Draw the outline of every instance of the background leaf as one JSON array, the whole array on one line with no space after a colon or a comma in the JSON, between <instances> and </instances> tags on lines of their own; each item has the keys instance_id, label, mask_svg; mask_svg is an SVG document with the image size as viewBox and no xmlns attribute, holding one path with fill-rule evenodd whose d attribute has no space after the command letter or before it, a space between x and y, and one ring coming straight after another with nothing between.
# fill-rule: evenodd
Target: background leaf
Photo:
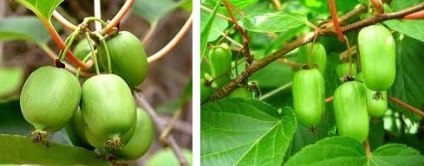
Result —
<instances>
[{"instance_id":1,"label":"background leaf","mask_svg":"<svg viewBox=\"0 0 424 166\"><path fill-rule=\"evenodd\" d=\"M98 158L96 153L80 148L62 145L54 143L49 144L49 148L42 145L33 143L31 140L24 136L8 135L0 135L0 155L0 163L5 164L30 164L53 165L110 165L110 164Z\"/></svg>"},{"instance_id":2,"label":"background leaf","mask_svg":"<svg viewBox=\"0 0 424 166\"><path fill-rule=\"evenodd\" d=\"M39 17L42 19L46 20L50 20L50 18L53 12L58 5L64 1L62 0L15 0L19 3L26 7L32 11Z\"/></svg>"},{"instance_id":3,"label":"background leaf","mask_svg":"<svg viewBox=\"0 0 424 166\"><path fill-rule=\"evenodd\" d=\"M207 42L213 41L219 38L227 27L228 27L228 21L223 19L219 17L215 17L213 20L212 24L210 25L211 27L207 40ZM211 16L211 14L203 10L201 10L201 29L205 29L207 25L207 23Z\"/></svg>"},{"instance_id":4,"label":"background leaf","mask_svg":"<svg viewBox=\"0 0 424 166\"><path fill-rule=\"evenodd\" d=\"M43 24L37 17L33 16L21 16L19 17L8 17L0 20L0 41L21 40L23 40L31 42L38 44L45 44L51 39L49 34L45 28Z\"/></svg>"},{"instance_id":5,"label":"background leaf","mask_svg":"<svg viewBox=\"0 0 424 166\"><path fill-rule=\"evenodd\" d=\"M5 96L17 91L21 84L23 80L23 74L24 74L22 69L14 67L15 68L0 68L0 80L1 84L0 89L0 99Z\"/></svg>"},{"instance_id":6,"label":"background leaf","mask_svg":"<svg viewBox=\"0 0 424 166\"><path fill-rule=\"evenodd\" d=\"M239 21L240 25L245 29L250 31L264 33L281 32L288 31L295 28L298 28L304 25L308 22L306 16L298 14L289 13L280 11L281 12L249 12L248 15Z\"/></svg>"},{"instance_id":7,"label":"background leaf","mask_svg":"<svg viewBox=\"0 0 424 166\"><path fill-rule=\"evenodd\" d=\"M419 40L422 42L424 42L424 29L421 27L424 27L424 20L390 20L383 22L391 29L397 31L415 39Z\"/></svg>"},{"instance_id":8,"label":"background leaf","mask_svg":"<svg viewBox=\"0 0 424 166\"><path fill-rule=\"evenodd\" d=\"M422 73L418 71L424 71L424 55L421 50L424 50L424 43L406 36L400 35L395 37L396 45L396 76L395 81L388 94L397 98L417 108L422 109L424 108L424 88L422 87L424 84L424 79L422 79ZM410 112L410 111L391 102L389 102L389 106L394 110L398 111L402 113L413 120L413 121L417 121L421 119L418 115Z\"/></svg>"},{"instance_id":9,"label":"background leaf","mask_svg":"<svg viewBox=\"0 0 424 166\"><path fill-rule=\"evenodd\" d=\"M215 102L206 104L202 106L201 119L201 153L202 165L271 165L280 165L294 133L296 126L293 110L285 107L280 115L276 109L262 102L255 100L246 100L238 98L228 98Z\"/></svg>"},{"instance_id":10,"label":"background leaf","mask_svg":"<svg viewBox=\"0 0 424 166\"><path fill-rule=\"evenodd\" d=\"M406 166L411 166L424 165L424 156L421 155L420 152L412 148L399 144L388 144L383 146L382 146L372 152L372 157L370 161L370 165L375 166L395 166L399 165Z\"/></svg>"},{"instance_id":11,"label":"background leaf","mask_svg":"<svg viewBox=\"0 0 424 166\"><path fill-rule=\"evenodd\" d=\"M135 1L132 7L134 13L150 22L152 24L154 24L163 17L167 14L181 5L184 1L164 0L156 0L155 3L151 3L153 2L149 0L135 0Z\"/></svg>"}]
</instances>

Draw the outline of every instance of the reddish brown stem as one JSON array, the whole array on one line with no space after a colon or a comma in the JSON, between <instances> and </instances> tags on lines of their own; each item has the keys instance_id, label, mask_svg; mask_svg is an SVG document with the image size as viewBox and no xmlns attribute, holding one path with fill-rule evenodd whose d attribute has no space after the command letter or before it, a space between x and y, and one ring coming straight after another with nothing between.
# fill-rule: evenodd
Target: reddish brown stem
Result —
<instances>
[{"instance_id":1,"label":"reddish brown stem","mask_svg":"<svg viewBox=\"0 0 424 166\"><path fill-rule=\"evenodd\" d=\"M242 34L243 38L243 45L244 51L247 61L248 64L251 64L253 60L253 56L251 54L249 47L249 38L245 30L239 25L230 8L230 6L234 6L227 0L223 0L221 1L225 4L226 10L227 10L232 21L237 30Z\"/></svg>"},{"instance_id":2,"label":"reddish brown stem","mask_svg":"<svg viewBox=\"0 0 424 166\"><path fill-rule=\"evenodd\" d=\"M66 46L65 44L56 30L50 21L43 21L43 22L45 25L52 38L52 39L56 44L60 50L64 50ZM71 63L79 67L84 70L86 70L90 67L89 66L85 64L77 58L75 56L71 51L67 51L66 56Z\"/></svg>"},{"instance_id":3,"label":"reddish brown stem","mask_svg":"<svg viewBox=\"0 0 424 166\"><path fill-rule=\"evenodd\" d=\"M404 102L394 97L390 96L389 97L388 96L389 100L396 104L397 104L405 108L418 115L422 117L424 117L424 112Z\"/></svg>"},{"instance_id":4,"label":"reddish brown stem","mask_svg":"<svg viewBox=\"0 0 424 166\"><path fill-rule=\"evenodd\" d=\"M384 11L384 10L381 0L370 0L371 4L372 2L373 7L378 14L383 13Z\"/></svg>"},{"instance_id":5,"label":"reddish brown stem","mask_svg":"<svg viewBox=\"0 0 424 166\"><path fill-rule=\"evenodd\" d=\"M341 30L337 14L337 10L336 8L335 1L333 0L328 0L329 5L331 14L332 16L332 20L335 30L336 33L340 41L344 42L346 40Z\"/></svg>"},{"instance_id":6,"label":"reddish brown stem","mask_svg":"<svg viewBox=\"0 0 424 166\"><path fill-rule=\"evenodd\" d=\"M402 18L405 19L409 20L418 19L424 19L424 10L416 12L415 13L409 14Z\"/></svg>"},{"instance_id":7,"label":"reddish brown stem","mask_svg":"<svg viewBox=\"0 0 424 166\"><path fill-rule=\"evenodd\" d=\"M134 0L126 0L125 4L122 7L119 11L114 17L104 28L101 32L101 34L105 34L109 33L112 29L112 28L116 27L125 15L129 10L134 2Z\"/></svg>"}]
</instances>

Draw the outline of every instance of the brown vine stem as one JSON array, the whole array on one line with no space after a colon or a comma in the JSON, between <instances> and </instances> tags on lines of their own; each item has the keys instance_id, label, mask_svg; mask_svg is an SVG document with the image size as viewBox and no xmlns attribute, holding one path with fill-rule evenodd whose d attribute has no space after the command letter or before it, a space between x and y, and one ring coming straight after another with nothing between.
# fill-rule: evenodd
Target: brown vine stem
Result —
<instances>
[{"instance_id":1,"label":"brown vine stem","mask_svg":"<svg viewBox=\"0 0 424 166\"><path fill-rule=\"evenodd\" d=\"M293 41L285 44L278 50L276 52L272 53L264 58L258 60L254 60L251 65L247 66L245 70L237 77L232 81L226 85L220 90L215 93L209 100L213 101L226 96L230 92L239 84L245 81L248 77L277 59L298 47L307 43L313 40L314 36L321 36L325 35L334 34L332 27L326 24L322 25L322 26L320 31L314 32L310 32L305 35L304 36ZM394 19L403 18L404 16L424 9L424 3L396 12L392 13L387 13L375 15L366 19L357 22L341 27L342 32L348 32L368 26L377 23L387 20ZM357 10L356 9L352 10L359 13L354 14L349 14L353 17L359 14L364 10ZM344 18L347 20L348 18Z\"/></svg>"},{"instance_id":2,"label":"brown vine stem","mask_svg":"<svg viewBox=\"0 0 424 166\"><path fill-rule=\"evenodd\" d=\"M143 107L149 114L151 116L152 120L155 125L156 129L162 134L165 129L160 122L161 118L156 114L156 112L152 106L148 103L142 95L136 92L134 92L135 94L135 98L138 104L139 105ZM179 161L181 166L187 166L189 165L187 161L187 160L183 154L182 150L177 143L173 136L174 135L169 134L165 139L167 144L172 150L176 156Z\"/></svg>"},{"instance_id":3,"label":"brown vine stem","mask_svg":"<svg viewBox=\"0 0 424 166\"><path fill-rule=\"evenodd\" d=\"M148 63L150 64L156 61L169 54L169 52L171 52L183 38L187 33L191 27L192 23L192 13L189 18L187 20L184 25L172 40L164 47L159 51L152 55L148 57Z\"/></svg>"},{"instance_id":4,"label":"brown vine stem","mask_svg":"<svg viewBox=\"0 0 424 166\"><path fill-rule=\"evenodd\" d=\"M389 100L396 104L397 104L405 108L418 115L422 117L424 117L424 112L404 102L394 97L390 96L389 97L388 96Z\"/></svg>"},{"instance_id":5,"label":"brown vine stem","mask_svg":"<svg viewBox=\"0 0 424 166\"><path fill-rule=\"evenodd\" d=\"M250 51L249 46L249 38L246 32L238 23L230 7L230 6L234 6L227 0L222 0L222 1L225 5L226 9L228 12L231 19L234 24L234 25L239 32L240 32L243 37L243 45L244 51L247 61L248 64L251 64L253 60L253 57Z\"/></svg>"},{"instance_id":6,"label":"brown vine stem","mask_svg":"<svg viewBox=\"0 0 424 166\"><path fill-rule=\"evenodd\" d=\"M110 22L102 29L101 34L103 35L109 33L113 28L117 26L122 19L129 10L134 2L134 0L126 0L125 4L122 7Z\"/></svg>"}]
</instances>

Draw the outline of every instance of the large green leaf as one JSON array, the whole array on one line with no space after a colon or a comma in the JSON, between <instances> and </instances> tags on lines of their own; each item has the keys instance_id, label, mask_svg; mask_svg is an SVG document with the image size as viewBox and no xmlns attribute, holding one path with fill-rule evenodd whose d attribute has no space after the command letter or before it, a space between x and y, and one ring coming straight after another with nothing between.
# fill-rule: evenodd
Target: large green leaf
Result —
<instances>
[{"instance_id":1,"label":"large green leaf","mask_svg":"<svg viewBox=\"0 0 424 166\"><path fill-rule=\"evenodd\" d=\"M15 134L24 135L28 135L29 132L34 129L29 123L27 123L22 115L20 108L20 104L18 99L14 99L8 101L0 102L0 134L10 134L17 135Z\"/></svg>"},{"instance_id":2,"label":"large green leaf","mask_svg":"<svg viewBox=\"0 0 424 166\"><path fill-rule=\"evenodd\" d=\"M359 166L363 165L382 166L397 166L395 165L409 166L424 165L424 156L420 155L419 151L416 150L401 144L388 144L378 148L372 152L371 156L367 157L363 145L355 139L346 137L330 137L317 142L317 143L306 147L289 159L285 165L288 166L320 165L333 166L345 165L346 166Z\"/></svg>"},{"instance_id":3,"label":"large green leaf","mask_svg":"<svg viewBox=\"0 0 424 166\"><path fill-rule=\"evenodd\" d=\"M223 19L219 17L215 17L217 18L214 18L212 24L210 25L211 27L207 40L207 42L213 41L219 38L224 32L224 31L228 26L228 21ZM201 29L205 29L211 16L211 13L209 13L203 10L201 10Z\"/></svg>"},{"instance_id":4,"label":"large green leaf","mask_svg":"<svg viewBox=\"0 0 424 166\"><path fill-rule=\"evenodd\" d=\"M256 4L254 3L258 2L258 0L228 0L231 4L240 9L242 9L251 5ZM213 1L215 3L221 2L223 0L210 0ZM209 0L205 0L207 1Z\"/></svg>"},{"instance_id":5,"label":"large green leaf","mask_svg":"<svg viewBox=\"0 0 424 166\"><path fill-rule=\"evenodd\" d=\"M50 20L50 18L53 12L58 5L64 1L62 0L15 0L19 3L26 7L32 11L39 17L42 19L46 20Z\"/></svg>"},{"instance_id":6,"label":"large green leaf","mask_svg":"<svg viewBox=\"0 0 424 166\"><path fill-rule=\"evenodd\" d=\"M282 32L288 31L292 29L298 28L304 25L308 22L306 16L298 14L289 13L281 11L277 12L249 12L248 15L239 21L240 25L245 29L250 31L263 33Z\"/></svg>"},{"instance_id":7,"label":"large green leaf","mask_svg":"<svg viewBox=\"0 0 424 166\"><path fill-rule=\"evenodd\" d=\"M183 2L184 1L177 2L173 0L157 0L153 1L149 0L135 0L135 1L132 7L134 13L148 21L153 24L170 12L180 6L181 2Z\"/></svg>"},{"instance_id":8,"label":"large green leaf","mask_svg":"<svg viewBox=\"0 0 424 166\"><path fill-rule=\"evenodd\" d=\"M0 135L0 164L30 164L53 165L110 165L110 163L104 161L99 158L96 153L86 150L82 148L67 146L62 145L54 143L50 143L48 147L38 144L33 143L31 140L24 136L10 135L6 135L2 134L4 135Z\"/></svg>"},{"instance_id":9,"label":"large green leaf","mask_svg":"<svg viewBox=\"0 0 424 166\"><path fill-rule=\"evenodd\" d=\"M390 6L394 11L398 11L406 8L411 7L413 6L424 2L424 0L407 0L409 1L401 0L393 0L390 5Z\"/></svg>"},{"instance_id":10,"label":"large green leaf","mask_svg":"<svg viewBox=\"0 0 424 166\"><path fill-rule=\"evenodd\" d=\"M384 24L385 24L393 30L397 31L415 39L419 40L422 42L424 42L424 29L421 27L424 27L424 20L388 20L390 21L385 21Z\"/></svg>"},{"instance_id":11,"label":"large green leaf","mask_svg":"<svg viewBox=\"0 0 424 166\"><path fill-rule=\"evenodd\" d=\"M286 65L279 62L273 62L267 66L257 72L250 77L249 80L252 81L256 82L260 87L277 87L285 84L291 82L294 73L289 65Z\"/></svg>"},{"instance_id":12,"label":"large green leaf","mask_svg":"<svg viewBox=\"0 0 424 166\"><path fill-rule=\"evenodd\" d=\"M50 39L50 36L43 24L37 17L33 16L23 16L19 17L9 17L0 20L0 41L17 40L24 40L38 44L43 44L47 43Z\"/></svg>"},{"instance_id":13,"label":"large green leaf","mask_svg":"<svg viewBox=\"0 0 424 166\"><path fill-rule=\"evenodd\" d=\"M424 43L403 35L399 35L396 38L396 76L395 81L393 85L389 91L389 95L397 98L417 108L422 109L424 105L424 87L423 89L424 82L423 75L421 71L424 71L424 55L421 50L424 50ZM389 106L394 110L402 113L414 121L418 121L420 117L406 109L402 107L391 102L389 102Z\"/></svg>"},{"instance_id":14,"label":"large green leaf","mask_svg":"<svg viewBox=\"0 0 424 166\"><path fill-rule=\"evenodd\" d=\"M281 114L274 108L267 104L253 99L247 100L236 98L227 98L213 103L208 103L202 106L201 115L201 155L202 165L208 166L211 165L218 165L222 166L231 165L281 165L283 158L295 131L296 125L294 114L292 109L287 107L281 110Z\"/></svg>"},{"instance_id":15,"label":"large green leaf","mask_svg":"<svg viewBox=\"0 0 424 166\"><path fill-rule=\"evenodd\" d=\"M204 20L201 22L205 21L207 23L202 27L201 32L201 56L201 60L206 52L207 45L210 33L213 26L214 21L216 17L217 12L219 8L219 3L217 3L214 8L213 11L212 15L207 19L209 20Z\"/></svg>"},{"instance_id":16,"label":"large green leaf","mask_svg":"<svg viewBox=\"0 0 424 166\"><path fill-rule=\"evenodd\" d=\"M180 165L179 162L171 148L167 148L165 149L161 149L157 151L151 156L149 158L147 162L146 161L146 166L178 166ZM187 160L190 166L192 165L192 157L193 159L192 152L188 149L182 149L183 154L184 156Z\"/></svg>"},{"instance_id":17,"label":"large green leaf","mask_svg":"<svg viewBox=\"0 0 424 166\"><path fill-rule=\"evenodd\" d=\"M310 165L316 165L337 166L342 163L346 166L353 166L364 165L366 162L365 152L361 143L352 138L338 137L330 137L317 142L316 144L311 145L304 148L289 159L285 165L287 166Z\"/></svg>"},{"instance_id":18,"label":"large green leaf","mask_svg":"<svg viewBox=\"0 0 424 166\"><path fill-rule=\"evenodd\" d=\"M5 96L17 91L21 84L23 79L23 74L24 74L22 69L14 67L15 68L0 68L0 80L1 84L0 89L0 99Z\"/></svg>"},{"instance_id":19,"label":"large green leaf","mask_svg":"<svg viewBox=\"0 0 424 166\"><path fill-rule=\"evenodd\" d=\"M424 165L424 156L421 155L420 152L414 149L401 144L387 144L378 148L372 152L372 157L369 163L371 163L368 165L375 166L400 166L398 165L407 166L413 166Z\"/></svg>"}]
</instances>

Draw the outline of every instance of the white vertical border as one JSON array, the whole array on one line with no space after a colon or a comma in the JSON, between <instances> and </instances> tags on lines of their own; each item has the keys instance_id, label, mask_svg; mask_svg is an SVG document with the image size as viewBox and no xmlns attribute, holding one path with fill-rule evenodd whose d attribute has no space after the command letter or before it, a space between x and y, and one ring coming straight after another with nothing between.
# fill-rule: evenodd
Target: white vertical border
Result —
<instances>
[{"instance_id":1,"label":"white vertical border","mask_svg":"<svg viewBox=\"0 0 424 166\"><path fill-rule=\"evenodd\" d=\"M200 166L201 161L200 154L201 156L200 131L200 97L200 56L200 33L201 35L200 28L200 4L202 0L192 0L193 5L192 8L193 17L192 32L192 38L193 36L192 43L192 79L193 77L192 95L193 107L192 105L193 120L192 125L193 133L192 131L193 137L192 153L193 155L193 166Z\"/></svg>"}]
</instances>

